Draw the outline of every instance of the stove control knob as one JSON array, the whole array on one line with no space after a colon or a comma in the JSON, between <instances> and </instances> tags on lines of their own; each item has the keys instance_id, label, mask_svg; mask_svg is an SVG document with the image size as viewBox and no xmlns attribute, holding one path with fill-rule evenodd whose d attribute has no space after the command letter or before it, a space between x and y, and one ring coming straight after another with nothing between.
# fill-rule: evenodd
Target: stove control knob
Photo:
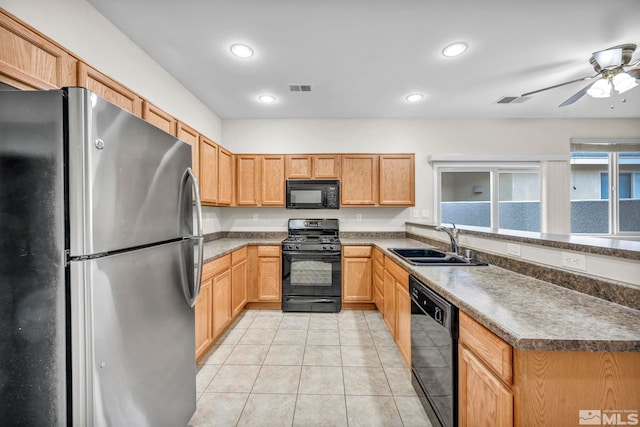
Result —
<instances>
[{"instance_id":1,"label":"stove control knob","mask_svg":"<svg viewBox=\"0 0 640 427\"><path fill-rule=\"evenodd\" d=\"M300 244L296 244L295 247L296 250L300 250L301 249L301 245Z\"/></svg>"}]
</instances>

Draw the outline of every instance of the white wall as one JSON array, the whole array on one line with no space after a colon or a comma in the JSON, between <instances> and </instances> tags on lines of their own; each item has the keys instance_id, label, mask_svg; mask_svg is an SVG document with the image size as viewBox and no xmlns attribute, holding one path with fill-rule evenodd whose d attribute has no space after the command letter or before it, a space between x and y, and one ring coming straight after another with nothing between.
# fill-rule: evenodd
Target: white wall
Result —
<instances>
[{"instance_id":1,"label":"white wall","mask_svg":"<svg viewBox=\"0 0 640 427\"><path fill-rule=\"evenodd\" d=\"M221 143L221 119L144 52L94 8L84 0L0 0L0 6L79 57L85 62L128 87L164 110L217 142Z\"/></svg>"},{"instance_id":2,"label":"white wall","mask_svg":"<svg viewBox=\"0 0 640 427\"><path fill-rule=\"evenodd\" d=\"M536 160L549 156L564 156L568 159L570 137L640 137L640 120L632 119L573 120L567 119L495 119L483 120L461 119L406 119L341 119L311 120L297 119L279 120L222 120L222 133L225 146L235 153L394 152L416 152L416 207L421 215L423 210L429 211L429 218L420 218L427 221L433 218L433 167L428 160L429 156L463 156L469 159L523 159ZM546 185L543 194L555 203L548 207L549 215L560 217L569 215L568 190L568 172L554 171L553 185ZM378 227L384 227L384 217L388 219L387 228L395 231L403 218L410 219L411 209L364 208L362 224L366 225L370 220ZM223 227L247 229L260 229L260 221L233 221L238 212L224 210ZM253 212L268 216L270 224L283 223L291 211L282 210L246 209L246 216L251 217ZM344 226L359 228L359 224L348 220L356 214L356 208L340 208L337 217L344 216ZM547 232L568 233L568 222L555 219ZM568 163L562 164L568 169Z\"/></svg>"}]
</instances>

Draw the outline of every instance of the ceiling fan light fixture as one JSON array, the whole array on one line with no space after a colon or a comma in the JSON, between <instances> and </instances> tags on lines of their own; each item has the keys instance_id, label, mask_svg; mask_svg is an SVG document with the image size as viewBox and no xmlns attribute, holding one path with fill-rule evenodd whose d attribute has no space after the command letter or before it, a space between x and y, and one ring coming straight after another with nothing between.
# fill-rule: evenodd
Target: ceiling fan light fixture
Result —
<instances>
[{"instance_id":1,"label":"ceiling fan light fixture","mask_svg":"<svg viewBox=\"0 0 640 427\"><path fill-rule=\"evenodd\" d=\"M620 72L613 77L612 82L614 87L616 91L621 94L639 85L638 84L635 78L625 72Z\"/></svg>"},{"instance_id":2,"label":"ceiling fan light fixture","mask_svg":"<svg viewBox=\"0 0 640 427\"><path fill-rule=\"evenodd\" d=\"M443 48L442 53L445 57L453 57L458 56L465 52L469 46L466 42L459 41L461 42L455 42L450 44Z\"/></svg>"},{"instance_id":3,"label":"ceiling fan light fixture","mask_svg":"<svg viewBox=\"0 0 640 427\"><path fill-rule=\"evenodd\" d=\"M611 84L608 79L602 78L594 83L587 91L587 94L595 98L608 98L611 94L611 88L612 90Z\"/></svg>"},{"instance_id":4,"label":"ceiling fan light fixture","mask_svg":"<svg viewBox=\"0 0 640 427\"><path fill-rule=\"evenodd\" d=\"M622 48L612 48L601 51L593 53L593 56L602 69L613 67L619 67L622 63Z\"/></svg>"}]
</instances>

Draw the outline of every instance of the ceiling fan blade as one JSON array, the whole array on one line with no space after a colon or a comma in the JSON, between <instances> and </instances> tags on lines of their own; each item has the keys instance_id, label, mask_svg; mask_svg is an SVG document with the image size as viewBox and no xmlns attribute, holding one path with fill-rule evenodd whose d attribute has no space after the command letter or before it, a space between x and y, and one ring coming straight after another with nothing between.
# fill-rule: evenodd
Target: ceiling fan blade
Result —
<instances>
[{"instance_id":1,"label":"ceiling fan blade","mask_svg":"<svg viewBox=\"0 0 640 427\"><path fill-rule=\"evenodd\" d=\"M559 105L559 107L563 107L572 104L578 100L586 94L588 90L595 82L593 82L588 85L563 102L563 103Z\"/></svg>"},{"instance_id":2,"label":"ceiling fan blade","mask_svg":"<svg viewBox=\"0 0 640 427\"><path fill-rule=\"evenodd\" d=\"M627 70L626 73L633 77L637 79L640 79L640 68L635 68L637 69Z\"/></svg>"},{"instance_id":3,"label":"ceiling fan blade","mask_svg":"<svg viewBox=\"0 0 640 427\"><path fill-rule=\"evenodd\" d=\"M570 84L595 78L599 76L600 75L599 73L592 76L588 76L570 81L562 83L541 89L525 93L520 96L520 97L524 97L552 89L553 89L564 86Z\"/></svg>"}]
</instances>

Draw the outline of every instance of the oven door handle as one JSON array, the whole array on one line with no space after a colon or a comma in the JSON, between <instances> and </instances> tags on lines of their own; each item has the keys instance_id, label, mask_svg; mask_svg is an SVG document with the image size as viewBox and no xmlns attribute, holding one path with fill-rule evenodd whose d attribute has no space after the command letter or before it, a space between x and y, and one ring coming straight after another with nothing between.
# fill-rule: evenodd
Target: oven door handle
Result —
<instances>
[{"instance_id":1,"label":"oven door handle","mask_svg":"<svg viewBox=\"0 0 640 427\"><path fill-rule=\"evenodd\" d=\"M341 256L341 251L317 252L299 251L295 251L283 250L282 254L285 256L287 255L301 257L305 257L317 259L322 259L330 257Z\"/></svg>"}]
</instances>

